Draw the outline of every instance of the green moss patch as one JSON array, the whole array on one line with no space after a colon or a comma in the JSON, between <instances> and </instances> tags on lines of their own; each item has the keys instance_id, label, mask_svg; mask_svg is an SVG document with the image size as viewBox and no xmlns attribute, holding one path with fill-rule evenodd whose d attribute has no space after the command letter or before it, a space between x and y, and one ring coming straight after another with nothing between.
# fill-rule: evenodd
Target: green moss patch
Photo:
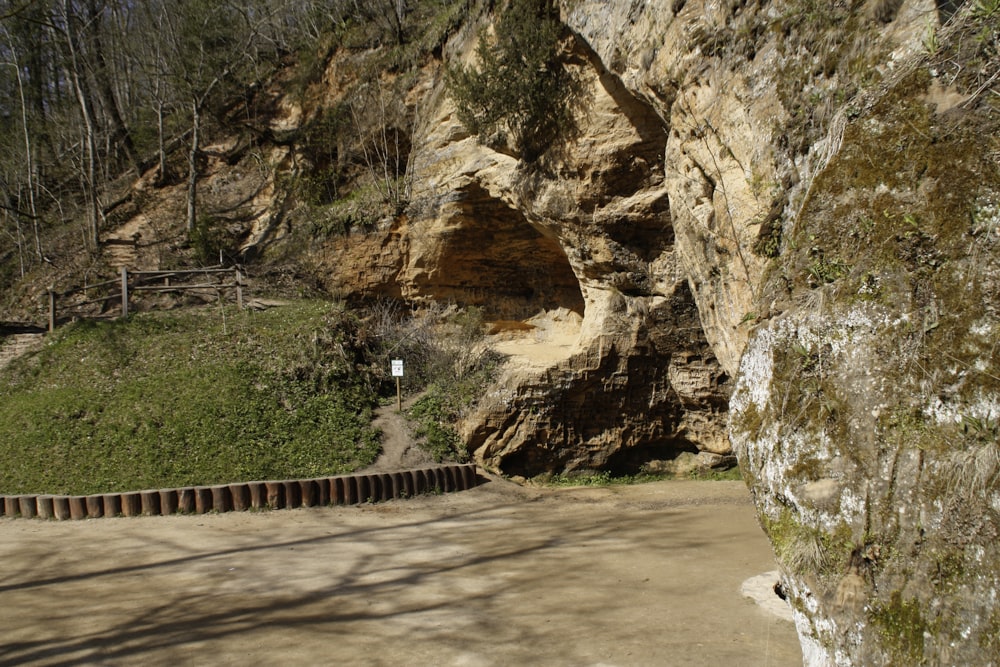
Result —
<instances>
[{"instance_id":1,"label":"green moss patch","mask_svg":"<svg viewBox=\"0 0 1000 667\"><path fill-rule=\"evenodd\" d=\"M893 591L888 602L873 607L870 613L871 620L877 627L880 635L893 658L896 665L915 665L923 663L925 633L932 634L934 630L923 617L919 600L915 598L904 598L899 591Z\"/></svg>"},{"instance_id":2,"label":"green moss patch","mask_svg":"<svg viewBox=\"0 0 1000 667\"><path fill-rule=\"evenodd\" d=\"M763 516L762 524L772 543L777 559L794 572L822 576L842 575L846 570L854 547L851 527L842 521L831 532L804 523L802 519L787 508L782 508L776 517Z\"/></svg>"}]
</instances>

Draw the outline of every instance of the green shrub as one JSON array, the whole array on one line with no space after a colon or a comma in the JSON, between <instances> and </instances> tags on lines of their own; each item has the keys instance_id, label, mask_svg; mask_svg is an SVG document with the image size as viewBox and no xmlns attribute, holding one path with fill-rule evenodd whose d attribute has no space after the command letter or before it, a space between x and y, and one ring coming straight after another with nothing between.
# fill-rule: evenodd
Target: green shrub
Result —
<instances>
[{"instance_id":1,"label":"green shrub","mask_svg":"<svg viewBox=\"0 0 1000 667\"><path fill-rule=\"evenodd\" d=\"M415 422L414 435L422 440L422 446L438 461L453 460L464 461L469 457L454 426L478 400L493 380L503 359L501 355L483 344L484 334L482 313L476 308L443 311L439 308L432 308L416 317L409 316L397 302L383 302L374 308L371 317L375 330L373 338L381 342L379 367L388 368L390 358L404 359L405 373L402 383L407 394L422 394L407 412L407 417ZM394 381L390 388L395 393Z\"/></svg>"},{"instance_id":2,"label":"green shrub","mask_svg":"<svg viewBox=\"0 0 1000 667\"><path fill-rule=\"evenodd\" d=\"M212 265L219 261L220 255L231 256L236 256L237 240L221 221L208 217L200 217L197 221L189 236L189 244L194 251L197 259L203 265Z\"/></svg>"},{"instance_id":3,"label":"green shrub","mask_svg":"<svg viewBox=\"0 0 1000 667\"><path fill-rule=\"evenodd\" d=\"M476 51L478 67L455 66L448 69L448 90L457 107L458 117L466 128L488 144L509 145L528 161L534 160L546 150L555 137L573 129L572 105L580 90L580 83L559 59L560 41L567 33L558 19L557 7L545 0L511 0L496 22L494 36L480 35Z\"/></svg>"},{"instance_id":4,"label":"green shrub","mask_svg":"<svg viewBox=\"0 0 1000 667\"><path fill-rule=\"evenodd\" d=\"M448 392L448 388L437 385L433 385L424 396L417 401L409 411L408 416L417 422L413 435L424 440L424 447L438 463L448 460L466 461L469 455L461 446L461 442L453 424L462 403Z\"/></svg>"}]
</instances>

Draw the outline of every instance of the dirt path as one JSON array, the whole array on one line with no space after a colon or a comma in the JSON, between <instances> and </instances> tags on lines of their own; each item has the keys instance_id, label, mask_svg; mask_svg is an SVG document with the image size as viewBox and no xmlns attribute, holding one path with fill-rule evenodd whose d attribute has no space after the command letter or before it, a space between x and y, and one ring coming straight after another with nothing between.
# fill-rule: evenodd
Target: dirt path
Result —
<instances>
[{"instance_id":1,"label":"dirt path","mask_svg":"<svg viewBox=\"0 0 1000 667\"><path fill-rule=\"evenodd\" d=\"M414 443L407 420L397 409L397 405L394 401L391 405L382 406L377 409L372 425L382 432L381 453L374 463L363 471L373 472L391 471L422 467L434 464L433 458ZM419 398L419 394L410 398L403 403L403 411L407 409Z\"/></svg>"},{"instance_id":2,"label":"dirt path","mask_svg":"<svg viewBox=\"0 0 1000 667\"><path fill-rule=\"evenodd\" d=\"M267 512L59 522L0 519L0 628L0 664L178 665L299 664L502 666L667 665L800 666L801 656L792 624L767 613L739 593L742 581L775 567L770 549L756 522L742 483L681 481L599 489L523 489L498 480L466 492L372 505Z\"/></svg>"}]
</instances>

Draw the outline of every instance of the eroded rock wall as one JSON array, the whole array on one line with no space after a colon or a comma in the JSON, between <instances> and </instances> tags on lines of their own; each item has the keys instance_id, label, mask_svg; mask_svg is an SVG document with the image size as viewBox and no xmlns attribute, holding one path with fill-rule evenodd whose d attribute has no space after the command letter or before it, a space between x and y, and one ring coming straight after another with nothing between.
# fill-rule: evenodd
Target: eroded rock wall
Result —
<instances>
[{"instance_id":1,"label":"eroded rock wall","mask_svg":"<svg viewBox=\"0 0 1000 667\"><path fill-rule=\"evenodd\" d=\"M680 377L697 378L696 363L709 360L692 393L717 407L719 394L705 391L741 368L731 427L743 468L782 567L808 665L998 664L997 553L1000 465L997 447L995 256L998 154L995 99L997 24L989 9L916 2L835 3L821 8L805 2L653 2L567 2L563 19L579 40L594 94L583 136L528 179L516 164L489 172L509 157L491 156L488 170L458 170L519 211L538 232L557 241L579 283L585 309L576 350L536 374L512 374L466 432L484 462L522 473L553 465L564 468L606 466L657 442L682 449L681 425L718 408L684 411ZM667 305L683 299L678 283L685 281L702 329L690 341L658 345L655 332L684 330ZM694 448L711 451L709 428ZM622 159L634 151L645 164ZM664 233L648 234L662 220Z\"/></svg>"},{"instance_id":2,"label":"eroded rock wall","mask_svg":"<svg viewBox=\"0 0 1000 667\"><path fill-rule=\"evenodd\" d=\"M784 567L808 664L998 664L1000 494L998 320L1000 161L995 138L1000 127L995 105L975 92L985 78L956 76L958 63L973 71L982 67L984 53L961 45L980 28L955 26L943 56L927 56L887 85L837 137L839 149L816 178L792 229L790 243L764 288L784 296L783 311L752 336L733 403L732 433L768 532Z\"/></svg>"},{"instance_id":3,"label":"eroded rock wall","mask_svg":"<svg viewBox=\"0 0 1000 667\"><path fill-rule=\"evenodd\" d=\"M727 455L731 449L723 431L730 376L719 366L704 335L687 282L678 270L664 166L667 126L654 107L626 88L582 39L570 39L566 61L583 85L574 135L530 165L485 146L463 131L448 98L441 95L425 123L412 165L417 206L411 211L408 258L399 279L408 298L450 299L464 305L480 305L489 321L521 320L528 332L500 349L511 355L503 378L461 427L469 447L483 464L506 473L529 476L544 472L589 469L636 470L652 460L672 459L682 452Z\"/></svg>"},{"instance_id":4,"label":"eroded rock wall","mask_svg":"<svg viewBox=\"0 0 1000 667\"><path fill-rule=\"evenodd\" d=\"M726 369L742 361L730 433L784 574L808 665L928 664L999 664L997 551L1000 469L997 447L995 232L998 163L996 89L998 24L988 7L908 3L832 4L825 15L811 14L805 3L594 3L573 3L567 20L637 95L649 101L670 127L664 167L679 268L690 281L708 339Z\"/></svg>"},{"instance_id":5,"label":"eroded rock wall","mask_svg":"<svg viewBox=\"0 0 1000 667\"><path fill-rule=\"evenodd\" d=\"M674 459L683 452L699 455L706 465L717 463L732 450L722 427L729 393L729 381L715 360L698 326L697 312L689 292L682 284L674 295L643 313L631 312L623 299L617 325L605 334L572 346L578 351L563 359L552 359L545 365L514 363L465 424L465 438L482 463L511 475L530 476L547 471L603 470L634 472L643 467Z\"/></svg>"},{"instance_id":6,"label":"eroded rock wall","mask_svg":"<svg viewBox=\"0 0 1000 667\"><path fill-rule=\"evenodd\" d=\"M766 314L770 304L758 297L766 262L779 251L783 223L802 201L812 177L833 150L826 133L836 115L858 91L892 69L915 50L938 13L930 1L858 4L834 3L821 8L805 2L707 2L656 0L649 2L568 2L565 20L634 95L647 103L663 120L668 132L664 160L664 185L668 193L678 266L694 292L708 340L725 370L735 375L752 323Z\"/></svg>"}]
</instances>

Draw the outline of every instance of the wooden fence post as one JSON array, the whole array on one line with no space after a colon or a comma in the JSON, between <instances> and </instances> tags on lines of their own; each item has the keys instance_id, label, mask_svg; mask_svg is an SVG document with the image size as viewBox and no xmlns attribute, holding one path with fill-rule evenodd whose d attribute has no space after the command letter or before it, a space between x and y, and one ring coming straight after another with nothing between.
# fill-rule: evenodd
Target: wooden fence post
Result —
<instances>
[{"instance_id":1,"label":"wooden fence post","mask_svg":"<svg viewBox=\"0 0 1000 667\"><path fill-rule=\"evenodd\" d=\"M242 273L238 265L234 269L235 280L238 304L239 309L242 310L243 308L242 277Z\"/></svg>"},{"instance_id":2,"label":"wooden fence post","mask_svg":"<svg viewBox=\"0 0 1000 667\"><path fill-rule=\"evenodd\" d=\"M127 267L123 266L121 269L122 309L122 317L127 318L129 313L128 312L128 278Z\"/></svg>"},{"instance_id":3,"label":"wooden fence post","mask_svg":"<svg viewBox=\"0 0 1000 667\"><path fill-rule=\"evenodd\" d=\"M48 289L49 311L48 331L51 333L54 332L56 320L56 297L54 287L50 286Z\"/></svg>"}]
</instances>

